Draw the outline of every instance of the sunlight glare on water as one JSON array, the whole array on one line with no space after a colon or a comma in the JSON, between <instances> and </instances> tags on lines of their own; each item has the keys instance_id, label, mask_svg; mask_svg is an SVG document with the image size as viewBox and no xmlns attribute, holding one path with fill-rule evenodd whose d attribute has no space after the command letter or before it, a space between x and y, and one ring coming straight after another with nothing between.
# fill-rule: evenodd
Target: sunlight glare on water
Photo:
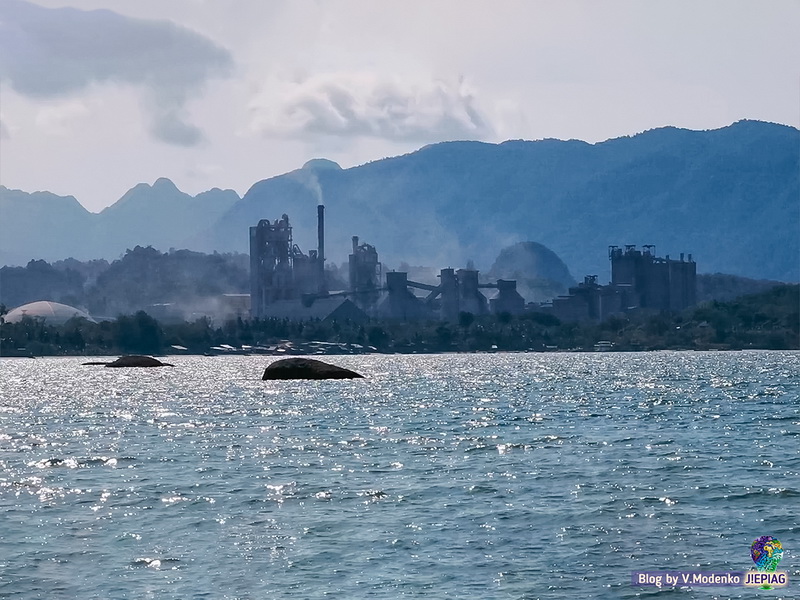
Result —
<instances>
[{"instance_id":1,"label":"sunlight glare on water","mask_svg":"<svg viewBox=\"0 0 800 600\"><path fill-rule=\"evenodd\" d=\"M266 382L259 379L270 357L170 357L175 369L121 369L81 366L82 359L1 359L0 418L0 596L4 598L397 598L402 596L484 598L638 598L655 592L629 585L631 570L743 571L750 568L749 543L760 535L774 535L791 551L800 531L797 503L800 498L800 354L795 352L649 353L344 356L328 360L365 374L362 380ZM675 590L686 598L741 598L748 591L730 587ZM800 571L789 559L781 566L796 578Z\"/></svg>"}]
</instances>

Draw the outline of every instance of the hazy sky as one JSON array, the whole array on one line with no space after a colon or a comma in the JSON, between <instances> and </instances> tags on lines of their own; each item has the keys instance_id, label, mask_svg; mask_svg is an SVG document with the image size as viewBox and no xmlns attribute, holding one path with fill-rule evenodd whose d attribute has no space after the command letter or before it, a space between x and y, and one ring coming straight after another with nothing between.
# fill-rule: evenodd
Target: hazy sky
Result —
<instances>
[{"instance_id":1,"label":"hazy sky","mask_svg":"<svg viewBox=\"0 0 800 600\"><path fill-rule=\"evenodd\" d=\"M346 167L412 151L428 143L459 138L498 142L507 139L575 138L593 142L667 125L696 129L718 128L745 117L800 126L800 1L432 0L0 0L0 185L74 196L94 212L112 203L137 183L168 177L192 195L214 187L231 188L242 194L256 181L300 167L310 158L327 157Z\"/></svg>"}]
</instances>

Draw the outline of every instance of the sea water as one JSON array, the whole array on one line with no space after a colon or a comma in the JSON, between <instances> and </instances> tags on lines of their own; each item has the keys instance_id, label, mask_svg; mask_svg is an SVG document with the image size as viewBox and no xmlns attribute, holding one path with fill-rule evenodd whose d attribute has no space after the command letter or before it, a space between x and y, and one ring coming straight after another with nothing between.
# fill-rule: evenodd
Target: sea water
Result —
<instances>
[{"instance_id":1,"label":"sea water","mask_svg":"<svg viewBox=\"0 0 800 600\"><path fill-rule=\"evenodd\" d=\"M789 587L769 592L771 598L800 598L800 426L800 352L735 352L583 353L329 357L329 361L363 373L365 380L261 381L261 373L272 357L169 357L175 368L117 369L81 365L83 358L0 359L0 597L18 599L480 598L747 598L767 592L742 588L651 588L631 585L631 571L745 571L753 567L748 546L757 537L770 534L783 542Z\"/></svg>"}]
</instances>

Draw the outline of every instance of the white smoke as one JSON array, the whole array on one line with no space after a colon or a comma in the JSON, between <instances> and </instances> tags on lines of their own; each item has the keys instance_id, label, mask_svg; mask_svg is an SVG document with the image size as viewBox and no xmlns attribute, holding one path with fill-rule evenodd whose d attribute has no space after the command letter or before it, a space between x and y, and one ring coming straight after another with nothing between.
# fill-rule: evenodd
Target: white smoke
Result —
<instances>
[{"instance_id":1,"label":"white smoke","mask_svg":"<svg viewBox=\"0 0 800 600\"><path fill-rule=\"evenodd\" d=\"M482 139L491 135L492 128L480 110L474 92L461 80L455 83L438 80L415 81L380 76L372 73L321 73L300 82L272 84L258 95L251 104L253 129L265 135L302 138L323 135L342 137L373 137L401 141L427 142L454 139Z\"/></svg>"}]
</instances>

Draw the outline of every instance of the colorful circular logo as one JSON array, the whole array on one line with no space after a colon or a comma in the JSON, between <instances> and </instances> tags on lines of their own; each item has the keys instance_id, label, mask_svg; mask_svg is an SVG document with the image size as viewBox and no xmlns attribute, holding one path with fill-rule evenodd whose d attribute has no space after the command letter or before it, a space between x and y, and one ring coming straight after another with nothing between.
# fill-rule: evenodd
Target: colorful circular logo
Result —
<instances>
[{"instance_id":1,"label":"colorful circular logo","mask_svg":"<svg viewBox=\"0 0 800 600\"><path fill-rule=\"evenodd\" d=\"M781 542L772 536L762 536L752 542L751 547L751 556L757 568L763 571L775 571L783 555L783 550Z\"/></svg>"}]
</instances>

